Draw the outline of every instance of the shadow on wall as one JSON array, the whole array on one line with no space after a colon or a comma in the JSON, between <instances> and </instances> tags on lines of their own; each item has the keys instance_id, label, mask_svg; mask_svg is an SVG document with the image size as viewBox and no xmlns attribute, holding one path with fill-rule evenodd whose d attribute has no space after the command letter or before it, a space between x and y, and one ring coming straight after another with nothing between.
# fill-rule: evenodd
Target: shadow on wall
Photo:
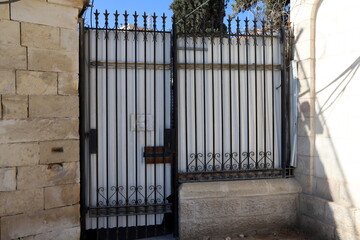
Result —
<instances>
[{"instance_id":1,"label":"shadow on wall","mask_svg":"<svg viewBox=\"0 0 360 240\"><path fill-rule=\"evenodd\" d=\"M354 81L355 74L358 73L360 65L360 56L352 62L352 64L342 71L339 75L328 81L329 83L314 93L315 89L311 90L308 78L311 76L302 76L303 80L299 81L299 103L298 134L299 138L298 145L298 167L295 173L296 177L303 188L303 193L300 199L300 211L299 218L301 227L310 232L319 234L325 239L344 239L349 240L356 239L360 239L360 222L356 222L356 216L359 219L360 212L359 205L353 198L354 194L360 195L352 189L349 189L347 182L348 167L344 170L344 164L350 164L348 159L339 156L338 152L340 148L344 148L344 146L337 147L331 133L334 127L334 119L338 118L337 112L342 106L338 103L342 101L346 92ZM306 73L308 67L299 62L297 71ZM340 121L345 118L341 116L338 120L339 127L348 128L346 122ZM294 43L296 43L303 31L300 31ZM356 150L349 147L353 151L352 155L356 158ZM312 106L316 110L312 114ZM328 126L328 121L331 121L331 126ZM315 149L311 149L311 142ZM297 48L294 49L296 55ZM351 110L356 110L353 106ZM349 136L345 135L345 139Z\"/></svg>"}]
</instances>

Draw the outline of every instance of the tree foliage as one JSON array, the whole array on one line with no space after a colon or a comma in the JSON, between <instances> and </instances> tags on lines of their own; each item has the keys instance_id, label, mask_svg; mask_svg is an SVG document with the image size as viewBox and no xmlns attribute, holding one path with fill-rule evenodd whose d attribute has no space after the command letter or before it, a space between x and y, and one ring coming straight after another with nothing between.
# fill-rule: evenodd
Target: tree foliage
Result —
<instances>
[{"instance_id":1,"label":"tree foliage","mask_svg":"<svg viewBox=\"0 0 360 240\"><path fill-rule=\"evenodd\" d=\"M185 28L187 32L198 32L203 30L214 29L218 31L226 31L226 27L223 22L225 15L225 9L227 4L229 0L211 0L200 8L195 11L193 11L197 8L202 4L206 2L206 0L174 0L170 7L174 14L177 23L177 27L180 31L184 31Z\"/></svg>"},{"instance_id":2,"label":"tree foliage","mask_svg":"<svg viewBox=\"0 0 360 240\"><path fill-rule=\"evenodd\" d=\"M204 3L208 0L173 0L170 8L173 12L177 23L177 27L180 31L195 32L212 29L216 31L226 32L226 25L224 24L225 10L230 1L233 9L233 17L240 12L250 11L257 20L272 20L275 27L279 27L280 25L288 20L290 0L210 0L205 5Z\"/></svg>"},{"instance_id":3,"label":"tree foliage","mask_svg":"<svg viewBox=\"0 0 360 240\"><path fill-rule=\"evenodd\" d=\"M232 6L235 14L241 12L249 11L253 13L253 14L256 19L267 20L271 20L277 25L282 22L287 21L288 19L290 0L234 0L234 4L233 2Z\"/></svg>"}]
</instances>

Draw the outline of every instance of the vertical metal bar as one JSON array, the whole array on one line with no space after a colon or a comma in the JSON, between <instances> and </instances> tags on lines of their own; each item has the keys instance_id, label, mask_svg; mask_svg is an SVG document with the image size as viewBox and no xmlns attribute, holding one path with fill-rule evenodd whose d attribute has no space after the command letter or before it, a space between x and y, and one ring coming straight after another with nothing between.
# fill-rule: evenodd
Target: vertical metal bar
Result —
<instances>
[{"instance_id":1,"label":"vertical metal bar","mask_svg":"<svg viewBox=\"0 0 360 240\"><path fill-rule=\"evenodd\" d=\"M264 168L267 168L267 150L266 145L267 141L267 137L266 114L266 96L267 98L266 91L266 61L266 44L265 33L266 25L265 27L265 22L263 19L262 24L262 30L263 50L263 98L264 118L264 127L263 132L264 130L264 148L263 152L264 156L263 155L264 163Z\"/></svg>"},{"instance_id":2,"label":"vertical metal bar","mask_svg":"<svg viewBox=\"0 0 360 240\"><path fill-rule=\"evenodd\" d=\"M145 138L144 143L144 147L147 147L147 96L147 16L145 11L143 15L144 26L144 30L143 35L144 33L144 40L143 38L144 44L144 83L145 87L144 92L144 98L145 118L145 129L144 136ZM144 200L144 204L147 205L148 203L148 195L147 168L147 164L145 164L145 173L144 171L145 185L144 187L145 191ZM147 224L148 226L147 218L147 214L144 215L145 221L145 235L146 239L148 235L148 231ZM155 77L154 80L155 82ZM146 211L146 206L145 209Z\"/></svg>"},{"instance_id":3,"label":"vertical metal bar","mask_svg":"<svg viewBox=\"0 0 360 240\"><path fill-rule=\"evenodd\" d=\"M108 16L109 14L106 9L104 14L105 18L105 81L106 95L105 99L106 105L106 206L109 206L109 153L109 103L109 86L108 65L108 37L109 39L108 33L109 35L108 28ZM109 237L109 218L107 215L106 220L106 239L110 238Z\"/></svg>"},{"instance_id":4,"label":"vertical metal bar","mask_svg":"<svg viewBox=\"0 0 360 240\"><path fill-rule=\"evenodd\" d=\"M272 166L270 167L274 168L275 166L275 123L275 99L274 101L275 95L275 88L274 65L274 45L273 38L274 40L273 27L273 23L274 22L270 21L270 25L271 41L271 65L272 83L272 158L273 156Z\"/></svg>"},{"instance_id":5,"label":"vertical metal bar","mask_svg":"<svg viewBox=\"0 0 360 240\"><path fill-rule=\"evenodd\" d=\"M90 162L90 154L88 159L86 159L85 136L85 132L89 129L86 125L90 123L90 119L86 115L88 103L88 99L89 99L86 95L86 93L89 88L89 82L85 77L85 39L84 20L81 16L79 19L79 61L80 65L79 74L79 79L80 115L80 124L79 128L80 138L80 161L81 183L80 188L81 206L80 204L81 212L81 235L82 239L85 239L86 220L86 167ZM90 178L90 175L87 176Z\"/></svg>"},{"instance_id":6,"label":"vertical metal bar","mask_svg":"<svg viewBox=\"0 0 360 240\"><path fill-rule=\"evenodd\" d=\"M185 77L184 75L185 101L185 137L186 145L185 143L186 149L186 172L189 172L189 168L188 151L188 111L187 104L188 106L187 97L187 74L187 36L186 19L184 19L184 60L185 60L184 65L184 71Z\"/></svg>"},{"instance_id":7,"label":"vertical metal bar","mask_svg":"<svg viewBox=\"0 0 360 240\"><path fill-rule=\"evenodd\" d=\"M92 90L91 72L91 68L89 63L91 62L91 53L90 49L92 49L91 44L91 32L88 28L88 46L87 44L88 50L88 82L88 102L88 116L87 116L89 120L89 130L91 129L92 109L91 100L92 94ZM92 198L93 194L92 177L93 179L92 172L92 157L90 153L90 151L88 151L89 153L89 163L88 161L89 167L88 173L89 191L89 206L93 207L92 204L93 196Z\"/></svg>"},{"instance_id":8,"label":"vertical metal bar","mask_svg":"<svg viewBox=\"0 0 360 240\"><path fill-rule=\"evenodd\" d=\"M115 112L115 116L116 142L116 159L115 157L116 163L116 189L115 187L116 195L116 205L119 205L119 148L118 144L119 146L118 134L119 136L118 129L118 93L119 95L118 86L118 35L118 19L119 15L117 10L114 15L115 19ZM120 238L119 237L118 228L119 230L119 218L117 215L116 220L116 239Z\"/></svg>"},{"instance_id":9,"label":"vertical metal bar","mask_svg":"<svg viewBox=\"0 0 360 240\"><path fill-rule=\"evenodd\" d=\"M157 112L156 114L157 109L156 98L157 93L156 76L156 36L156 17L154 12L154 18L153 16L154 21L153 24L154 34L153 38L154 56L153 60L154 62L154 100L154 146L157 146L156 141L156 126L157 118L156 120ZM154 187L156 191L156 164L154 164ZM156 226L156 215L154 215L154 220ZM156 202L156 196L155 199L155 204Z\"/></svg>"},{"instance_id":10,"label":"vertical metal bar","mask_svg":"<svg viewBox=\"0 0 360 240\"><path fill-rule=\"evenodd\" d=\"M286 167L287 169L290 160L291 154L291 146L290 141L291 137L290 126L290 114L291 110L290 99L291 95L290 94L290 83L289 64L290 64L288 60L291 55L291 50L289 47L291 39L290 36L290 31L287 25L284 23L285 32L284 51L285 51L284 64L286 72L285 71L286 83L286 134L287 138L286 143L286 163L285 174L291 175L290 170L287 174L286 170Z\"/></svg>"},{"instance_id":11,"label":"vertical metal bar","mask_svg":"<svg viewBox=\"0 0 360 240\"><path fill-rule=\"evenodd\" d=\"M211 22L211 64L212 92L212 118L213 130L212 128L213 136L213 152L211 156L212 158L213 163L213 167L212 170L215 171L216 169L215 164L216 166L216 151L215 146L216 148L215 141L215 117L215 85L214 66L214 24L214 20L212 17Z\"/></svg>"},{"instance_id":12,"label":"vertical metal bar","mask_svg":"<svg viewBox=\"0 0 360 240\"><path fill-rule=\"evenodd\" d=\"M220 103L221 111L221 139L222 145L221 143L222 149L221 171L225 169L224 164L225 161L224 160L224 136L224 97L223 90L224 92L223 81L223 24L220 24L220 30L219 34L220 38L220 86L221 104Z\"/></svg>"},{"instance_id":13,"label":"vertical metal bar","mask_svg":"<svg viewBox=\"0 0 360 240\"><path fill-rule=\"evenodd\" d=\"M96 35L95 44L95 59L96 63L95 70L95 89L96 109L96 128L98 132L98 122L99 118L98 113L98 60L98 45L99 31L98 33L99 24L98 17L100 13L99 13L97 9L94 14L95 14ZM96 157L96 206L99 207L99 196L98 192L99 186L99 157L97 152ZM96 229L97 227L96 234L96 239L99 239L99 219L97 216L96 221ZM98 140L99 141L99 137ZM99 146L99 142L98 143Z\"/></svg>"},{"instance_id":14,"label":"vertical metal bar","mask_svg":"<svg viewBox=\"0 0 360 240\"><path fill-rule=\"evenodd\" d=\"M242 123L241 116L241 95L240 90L241 92L241 88L240 83L241 85L240 78L240 20L238 16L236 20L237 26L237 34L236 38L237 42L237 59L238 65L237 63L238 80L238 105L238 124L239 130L238 134L239 142L239 152L238 150L239 158L239 164L238 168L240 171L242 167L241 160L241 137L242 139L241 130L241 121Z\"/></svg>"},{"instance_id":15,"label":"vertical metal bar","mask_svg":"<svg viewBox=\"0 0 360 240\"><path fill-rule=\"evenodd\" d=\"M250 106L249 99L249 48L249 32L248 25L249 21L246 17L245 21L246 47L246 70L247 88L247 104L246 102L247 108L247 151L246 155L247 163L247 169L251 168L250 167L250 152L251 154L250 147L250 136L249 113L249 104Z\"/></svg>"},{"instance_id":16,"label":"vertical metal bar","mask_svg":"<svg viewBox=\"0 0 360 240\"><path fill-rule=\"evenodd\" d=\"M258 88L257 69L257 21L255 18L254 23L254 55L255 79L255 95L254 93L255 99L255 154L256 164L255 168L258 169L259 166L257 165L259 164L258 159Z\"/></svg>"},{"instance_id":17,"label":"vertical metal bar","mask_svg":"<svg viewBox=\"0 0 360 240\"><path fill-rule=\"evenodd\" d=\"M281 154L282 170L282 176L285 177L286 173L287 148L287 121L286 92L286 87L287 89L285 75L286 68L285 70L286 65L285 52L285 47L286 39L284 26L282 23L280 31L281 35L280 41L281 45L281 66L282 64L281 71L281 138L282 136L281 143L281 148L282 156Z\"/></svg>"},{"instance_id":18,"label":"vertical metal bar","mask_svg":"<svg viewBox=\"0 0 360 240\"><path fill-rule=\"evenodd\" d=\"M194 114L195 120L194 118L195 127L194 131L195 137L195 170L196 172L199 170L198 167L199 160L198 155L199 157L198 150L198 136L197 131L198 133L197 122L197 87L196 80L197 82L196 75L196 70L197 72L196 65L196 29L193 29L193 54L194 80L193 78L194 86ZM194 16L193 21L194 27L196 24L196 19Z\"/></svg>"},{"instance_id":19,"label":"vertical metal bar","mask_svg":"<svg viewBox=\"0 0 360 240\"><path fill-rule=\"evenodd\" d=\"M178 156L179 150L178 152L179 147L178 140L179 129L178 108L178 89L177 66L177 37L176 20L177 19L173 18L172 39L172 61L173 67L172 72L173 82L172 80L173 87L172 91L174 100L173 112L170 113L174 116L175 137L174 135L175 153L174 162L172 166L172 193L174 197L172 198L173 203L172 207L173 219L173 230L174 236L179 236L178 229L178 190L177 192L178 186Z\"/></svg>"},{"instance_id":20,"label":"vertical metal bar","mask_svg":"<svg viewBox=\"0 0 360 240\"><path fill-rule=\"evenodd\" d=\"M156 69L154 69L154 145L156 146L156 133L157 113L156 115L157 109L156 99L157 93L156 74ZM156 195L157 187L157 173L156 175L157 167L155 163L154 166L154 202L156 205L157 201L157 193ZM154 215L155 231L155 236L157 232L157 216L155 213ZM156 44L154 40L154 64L156 61ZM156 24L155 22L154 31L155 31Z\"/></svg>"},{"instance_id":21,"label":"vertical metal bar","mask_svg":"<svg viewBox=\"0 0 360 240\"><path fill-rule=\"evenodd\" d=\"M136 11L135 12L133 16L134 18L134 56L135 76L135 82L134 80L135 87L134 91L135 95L135 103L134 101L135 107L135 200L136 198L135 203L137 205L139 204L138 193L139 189L138 182L138 133L137 123L138 113L138 100L137 102L138 95L137 97L138 91L138 84L137 67L138 65L137 60L137 52L138 54L137 43L138 39L137 38L138 31L137 24L137 19L138 15ZM135 237L138 238L138 216L136 215Z\"/></svg>"},{"instance_id":22,"label":"vertical metal bar","mask_svg":"<svg viewBox=\"0 0 360 240\"><path fill-rule=\"evenodd\" d=\"M229 51L228 55L229 77L229 95L230 119L229 118L230 124L230 155L229 153L230 161L230 170L233 170L233 156L234 158L233 151L233 128L232 109L232 82L231 73L232 69L231 64L231 53L232 49L231 48L232 44L231 35L232 34L231 27L231 19L229 15L228 22L228 51Z\"/></svg>"},{"instance_id":23,"label":"vertical metal bar","mask_svg":"<svg viewBox=\"0 0 360 240\"><path fill-rule=\"evenodd\" d=\"M126 182L125 186L126 190L126 197L125 202L127 207L129 204L129 164L128 162L129 158L129 154L128 147L129 149L128 136L128 106L128 30L127 32L128 26L128 17L129 15L126 10L124 15L125 35L124 37L125 41L125 123L126 127L125 132L126 137L125 142L126 161ZM128 215L126 215L126 223L125 238L128 239L129 235L128 228L129 222Z\"/></svg>"},{"instance_id":24,"label":"vertical metal bar","mask_svg":"<svg viewBox=\"0 0 360 240\"><path fill-rule=\"evenodd\" d=\"M164 130L166 127L166 116L167 112L166 103L166 70L165 66L166 62L166 35L165 31L166 23L166 18L165 13L164 13L161 18L162 18L162 28L163 34L162 32L163 50L163 100L163 124ZM163 202L165 205L166 201L166 176L167 176L166 172L165 151L163 151L163 185L164 183L163 190ZM166 219L164 214L163 227L163 234L165 234L166 228ZM155 63L155 58L154 61Z\"/></svg>"},{"instance_id":25,"label":"vertical metal bar","mask_svg":"<svg viewBox=\"0 0 360 240\"><path fill-rule=\"evenodd\" d=\"M203 19L202 24L202 31L203 29L202 36L202 52L203 74L203 111L204 137L204 155L203 153L204 159L204 171L207 171L207 145L207 137L206 130L207 132L206 125L206 83L205 79L206 75L205 66L205 36L206 32L205 23L205 19Z\"/></svg>"}]
</instances>

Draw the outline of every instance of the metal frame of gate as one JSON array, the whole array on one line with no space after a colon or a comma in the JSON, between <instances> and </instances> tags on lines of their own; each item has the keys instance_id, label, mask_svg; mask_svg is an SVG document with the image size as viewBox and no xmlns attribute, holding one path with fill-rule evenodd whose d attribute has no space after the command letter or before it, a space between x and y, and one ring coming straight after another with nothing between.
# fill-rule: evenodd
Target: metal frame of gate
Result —
<instances>
[{"instance_id":1,"label":"metal frame of gate","mask_svg":"<svg viewBox=\"0 0 360 240\"><path fill-rule=\"evenodd\" d=\"M294 168L289 167L289 114L288 90L289 84L287 60L287 37L283 26L275 31L270 23L253 21L254 25L250 27L249 21L245 19L242 31L239 18L234 31L229 18L227 31L204 27L198 32L177 31L174 19L172 33L165 30L166 17L162 15L161 30L157 30L157 16L133 14L134 26L128 23L129 14L124 14L124 26L119 25L119 12L114 13L115 27L109 27L109 12L104 13L105 27L99 28L99 12L95 11L95 28L80 26L80 67L81 125L80 129L81 143L81 193L82 239L137 239L172 233L177 237L177 189L179 183L183 182L292 177ZM147 25L150 16L152 26ZM145 27L138 27L139 21ZM242 104L247 106L244 112Z\"/></svg>"},{"instance_id":2,"label":"metal frame of gate","mask_svg":"<svg viewBox=\"0 0 360 240\"><path fill-rule=\"evenodd\" d=\"M99 28L99 14L96 10L95 15L96 27L81 28L81 61L82 83L81 87L82 105L82 123L81 136L83 140L82 153L82 207L83 229L82 238L87 239L136 239L168 234L176 231L176 195L177 174L175 149L176 143L175 122L172 89L174 88L170 71L172 67L171 56L171 32L165 30L166 16L161 16L160 25L161 30L157 30L157 16L151 16L153 23L152 29L147 27L147 15L141 16L134 14L134 26L128 24L128 14L124 13L125 27L120 27L118 20L119 14L115 12L115 27L109 27L109 12L104 12L105 27ZM138 26L140 16L144 20L144 28Z\"/></svg>"},{"instance_id":3,"label":"metal frame of gate","mask_svg":"<svg viewBox=\"0 0 360 240\"><path fill-rule=\"evenodd\" d=\"M233 19L229 17L227 24L221 25L219 29L215 29L213 21L208 22L196 23L196 19L182 19L182 27L178 30L173 25L174 42L173 46L176 50L175 64L178 106L177 111L179 115L177 127L178 131L178 156L179 182L218 181L245 179L281 178L292 176L292 169L289 165L289 155L290 151L289 140L289 62L291 52L289 46L290 32L287 26L266 21ZM187 29L187 25L195 25L199 23L198 29Z\"/></svg>"}]
</instances>

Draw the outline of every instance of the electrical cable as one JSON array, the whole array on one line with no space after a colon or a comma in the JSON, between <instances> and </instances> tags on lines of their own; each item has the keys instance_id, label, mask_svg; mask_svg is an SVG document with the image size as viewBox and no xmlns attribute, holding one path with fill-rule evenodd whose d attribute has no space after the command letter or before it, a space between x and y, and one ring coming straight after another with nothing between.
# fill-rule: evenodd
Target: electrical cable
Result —
<instances>
[{"instance_id":1,"label":"electrical cable","mask_svg":"<svg viewBox=\"0 0 360 240\"><path fill-rule=\"evenodd\" d=\"M21 0L9 0L7 1L0 1L0 5L3 4L9 4L20 1Z\"/></svg>"}]
</instances>

